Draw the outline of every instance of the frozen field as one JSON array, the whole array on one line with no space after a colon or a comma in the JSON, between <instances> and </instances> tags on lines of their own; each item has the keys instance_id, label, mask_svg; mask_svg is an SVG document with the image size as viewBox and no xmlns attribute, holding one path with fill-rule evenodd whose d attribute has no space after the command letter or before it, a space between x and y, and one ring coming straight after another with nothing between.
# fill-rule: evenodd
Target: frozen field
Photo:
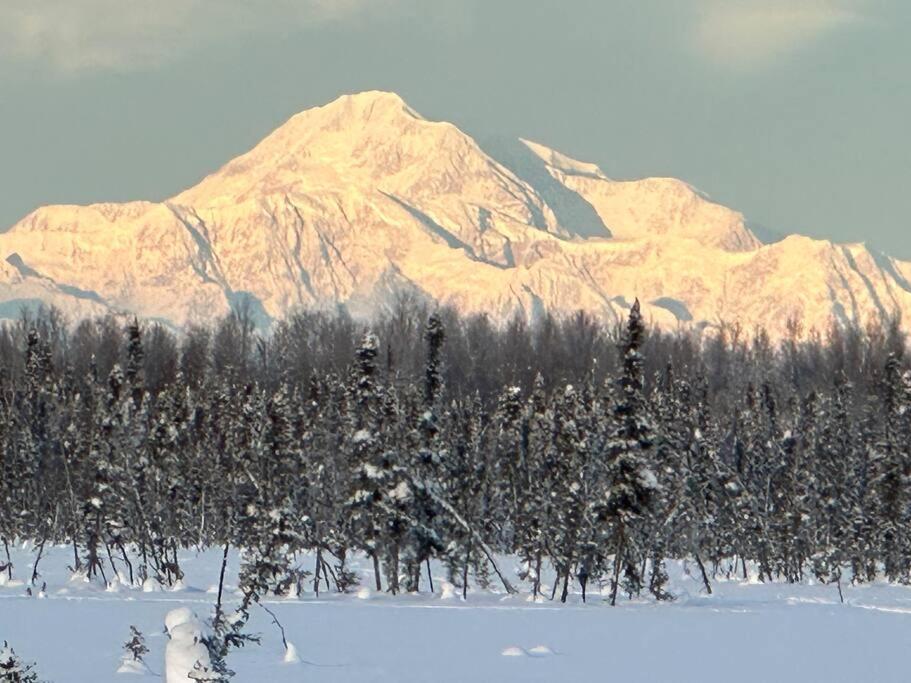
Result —
<instances>
[{"instance_id":1,"label":"frozen field","mask_svg":"<svg viewBox=\"0 0 911 683\"><path fill-rule=\"evenodd\" d=\"M575 594L567 605L529 603L527 596L508 596L487 592L470 592L467 601L442 595L443 570L435 580L436 594L415 596L307 594L295 599L270 602L303 661L285 664L279 632L264 611L256 607L250 629L262 635L262 645L232 653L229 661L238 681L442 681L736 681L740 683L767 681L907 681L911 651L911 588L884 585L846 587L843 606L833 586L716 582L713 596L702 595L699 584L678 566L671 569L677 602L659 605L646 600L610 608L595 597L585 606ZM48 582L46 597L28 597L19 581L0 587L0 641L6 639L25 660L36 661L42 679L63 683L123 681L140 677L116 673L131 623L146 634L149 666L159 675L164 670L164 615L174 607L189 606L201 616L209 615L218 568L217 553L183 557L188 576L183 590L148 593L124 587L112 591L69 579L65 567L69 558L64 550L56 550L42 561L43 580ZM31 554L20 548L14 552L17 579L30 573Z\"/></svg>"}]
</instances>

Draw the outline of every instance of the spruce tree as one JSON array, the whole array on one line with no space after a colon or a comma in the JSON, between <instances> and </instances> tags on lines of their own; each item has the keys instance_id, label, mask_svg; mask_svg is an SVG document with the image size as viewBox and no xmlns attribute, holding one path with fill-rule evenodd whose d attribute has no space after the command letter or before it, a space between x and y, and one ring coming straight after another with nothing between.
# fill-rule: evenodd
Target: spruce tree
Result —
<instances>
[{"instance_id":1,"label":"spruce tree","mask_svg":"<svg viewBox=\"0 0 911 683\"><path fill-rule=\"evenodd\" d=\"M3 646L0 650L0 681L7 683L40 683L34 664L23 661L9 645L5 640Z\"/></svg>"},{"instance_id":2,"label":"spruce tree","mask_svg":"<svg viewBox=\"0 0 911 683\"><path fill-rule=\"evenodd\" d=\"M645 549L641 532L643 519L648 515L658 483L650 464L653 441L653 430L643 394L643 359L640 352L645 332L638 299L632 307L620 348L621 374L617 381L617 395L614 410L615 426L602 455L607 469L607 487L601 501L601 515L607 524L606 538L613 553L613 574L610 597L611 605L615 605L621 581L625 591L631 594L640 592L643 582L640 565Z\"/></svg>"}]
</instances>

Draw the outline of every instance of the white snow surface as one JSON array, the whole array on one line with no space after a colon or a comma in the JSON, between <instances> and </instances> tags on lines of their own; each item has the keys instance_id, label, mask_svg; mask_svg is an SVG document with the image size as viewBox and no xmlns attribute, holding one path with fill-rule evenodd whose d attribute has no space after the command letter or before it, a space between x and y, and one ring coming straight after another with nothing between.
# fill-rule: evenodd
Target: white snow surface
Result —
<instances>
[{"instance_id":1,"label":"white snow surface","mask_svg":"<svg viewBox=\"0 0 911 683\"><path fill-rule=\"evenodd\" d=\"M716 581L710 597L679 562L669 566L675 603L661 604L645 599L608 607L593 586L586 605L575 591L565 605L549 601L529 602L527 592L511 597L497 590L470 589L467 601L440 599L448 590L444 568L433 565L436 594L390 596L373 590L368 601L349 595L302 593L298 599L275 598L268 605L283 623L291 649L287 652L269 614L254 607L249 630L262 635L262 642L231 653L228 662L239 683L312 681L346 683L369 681L404 683L485 681L598 681L701 683L736 680L740 683L906 681L911 627L911 588L881 584L844 587L846 603L841 605L835 586L764 584L751 580ZM116 673L131 623L146 635L148 667L167 683L185 680L196 659L208 655L197 641L215 598L206 591L218 575L220 552L180 553L187 576L183 590L149 593L124 585L119 593L109 593L94 583L70 582L65 568L72 549L54 548L44 554L41 580L48 582L47 599L27 598L23 584L0 586L0 641L7 639L22 659L37 662L41 679L61 683L116 683L133 677ZM15 578L29 574L33 552L18 545L14 552ZM237 556L231 556L227 597L236 601ZM372 585L372 564L361 560L355 566L365 587ZM502 568L520 564L510 558L502 558Z\"/></svg>"}]
</instances>

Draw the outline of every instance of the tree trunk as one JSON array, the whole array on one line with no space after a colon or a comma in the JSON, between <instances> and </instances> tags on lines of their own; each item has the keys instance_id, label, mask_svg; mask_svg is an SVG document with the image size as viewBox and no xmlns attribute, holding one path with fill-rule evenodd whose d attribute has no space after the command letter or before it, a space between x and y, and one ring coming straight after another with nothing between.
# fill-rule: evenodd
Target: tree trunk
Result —
<instances>
[{"instance_id":1,"label":"tree trunk","mask_svg":"<svg viewBox=\"0 0 911 683\"><path fill-rule=\"evenodd\" d=\"M38 547L38 551L36 559L33 568L32 577L31 575L30 585L34 586L37 580L40 575L38 572L38 567L42 557L43 551L45 544L45 539L42 540Z\"/></svg>"},{"instance_id":2,"label":"tree trunk","mask_svg":"<svg viewBox=\"0 0 911 683\"><path fill-rule=\"evenodd\" d=\"M614 574L612 580L610 602L611 606L615 606L619 585L619 578L624 548L624 536L621 529L619 533L618 543L614 561Z\"/></svg>"},{"instance_id":3,"label":"tree trunk","mask_svg":"<svg viewBox=\"0 0 911 683\"><path fill-rule=\"evenodd\" d=\"M116 569L115 563L113 558L111 550L110 545L106 540L104 544L111 568L113 574L112 579L117 578L118 573Z\"/></svg>"},{"instance_id":4,"label":"tree trunk","mask_svg":"<svg viewBox=\"0 0 911 683\"><path fill-rule=\"evenodd\" d=\"M4 536L3 542L5 550L6 558L6 568L8 575L8 579L12 581L12 573L13 565L11 560L11 556L8 541Z\"/></svg>"},{"instance_id":5,"label":"tree trunk","mask_svg":"<svg viewBox=\"0 0 911 683\"><path fill-rule=\"evenodd\" d=\"M338 580L333 571L331 565L324 559L322 558L323 576L327 591L331 591L331 587L329 579L330 575L336 583L336 586L339 592L342 592L338 582Z\"/></svg>"},{"instance_id":6,"label":"tree trunk","mask_svg":"<svg viewBox=\"0 0 911 683\"><path fill-rule=\"evenodd\" d=\"M400 553L398 543L394 547L393 551L390 587L393 595L397 595L399 591Z\"/></svg>"},{"instance_id":7,"label":"tree trunk","mask_svg":"<svg viewBox=\"0 0 911 683\"><path fill-rule=\"evenodd\" d=\"M377 592L382 592L382 586L380 569L380 565L378 556L375 551L372 555L372 557L376 589Z\"/></svg>"},{"instance_id":8,"label":"tree trunk","mask_svg":"<svg viewBox=\"0 0 911 683\"><path fill-rule=\"evenodd\" d=\"M229 543L225 543L220 571L217 597L216 608L216 620L220 619L225 574L229 549Z\"/></svg>"},{"instance_id":9,"label":"tree trunk","mask_svg":"<svg viewBox=\"0 0 911 683\"><path fill-rule=\"evenodd\" d=\"M710 596L712 594L712 590L704 565L698 553L694 553L694 556L701 573L704 585L707 592Z\"/></svg>"},{"instance_id":10,"label":"tree trunk","mask_svg":"<svg viewBox=\"0 0 911 683\"><path fill-rule=\"evenodd\" d=\"M118 546L121 552L123 561L127 567L131 586L134 585L134 577L132 564L129 559L128 555L122 542L118 541Z\"/></svg>"},{"instance_id":11,"label":"tree trunk","mask_svg":"<svg viewBox=\"0 0 911 683\"><path fill-rule=\"evenodd\" d=\"M180 581L184 578L184 574L180 568L178 556L178 544L176 538L172 543L173 564L175 573L176 580Z\"/></svg>"},{"instance_id":12,"label":"tree trunk","mask_svg":"<svg viewBox=\"0 0 911 683\"><path fill-rule=\"evenodd\" d=\"M470 537L466 549L466 553L463 571L462 584L462 594L463 600L467 600L467 595L469 572L471 549Z\"/></svg>"},{"instance_id":13,"label":"tree trunk","mask_svg":"<svg viewBox=\"0 0 911 683\"><path fill-rule=\"evenodd\" d=\"M316 597L319 597L319 585L322 561L322 551L321 547L317 547L314 575L313 587Z\"/></svg>"}]
</instances>

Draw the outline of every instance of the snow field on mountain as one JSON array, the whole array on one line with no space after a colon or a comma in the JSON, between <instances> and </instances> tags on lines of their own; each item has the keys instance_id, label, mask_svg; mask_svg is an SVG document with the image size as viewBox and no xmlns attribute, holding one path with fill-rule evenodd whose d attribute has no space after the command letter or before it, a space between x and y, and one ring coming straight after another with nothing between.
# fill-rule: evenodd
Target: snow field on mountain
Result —
<instances>
[{"instance_id":1,"label":"snow field on mountain","mask_svg":"<svg viewBox=\"0 0 911 683\"><path fill-rule=\"evenodd\" d=\"M369 589L372 570L366 563L358 565L363 587L350 595L308 592L295 599L272 599L267 604L284 626L292 652L285 652L280 635L266 611L254 607L249 631L261 634L263 643L232 652L228 661L239 682L470 681L737 681L743 683L774 681L906 681L908 653L911 645L911 588L884 584L844 588L846 603L841 605L835 586L764 584L753 581L716 581L709 597L680 562L670 567L676 602L626 601L612 609L594 595L585 606L576 592L565 605L547 600L532 603L527 593L510 597L492 590L470 590L467 601L445 584L445 569L434 565L435 593L392 597ZM35 661L42 679L62 683L104 683L140 679L165 680L165 653L168 648L182 656L192 648L194 613L200 620L210 615L221 556L217 551L182 556L187 575L181 590L145 591L120 584L109 590L69 577L66 565L72 557L68 548L55 548L42 559L40 583L47 581L46 597L27 596L21 577L30 575L33 552L18 545L14 550L15 579L0 586L0 641L8 640L22 660ZM132 624L146 637L148 673L117 673ZM232 594L238 559L232 556L228 595ZM165 618L171 612L172 639L165 632Z\"/></svg>"},{"instance_id":2,"label":"snow field on mountain","mask_svg":"<svg viewBox=\"0 0 911 683\"><path fill-rule=\"evenodd\" d=\"M911 263L895 260L861 244L841 245L794 235L765 246L751 231L745 217L674 178L610 179L595 164L576 160L539 143L522 140L477 141L450 123L425 120L394 93L373 91L343 96L328 105L298 113L247 152L167 201L41 207L0 233L0 319L15 319L44 302L60 308L71 322L102 314L135 314L180 328L189 323L210 324L244 301L251 306L262 332L297 308L331 310L340 305L357 318L369 319L404 295L450 305L464 315L484 313L500 323L520 312L533 322L544 310L561 317L581 310L609 325L625 315L628 302L640 298L647 321L665 330L717 328L721 323L764 328L774 340L788 339L790 318L824 334L834 321L865 326L870 320L911 319Z\"/></svg>"}]
</instances>

